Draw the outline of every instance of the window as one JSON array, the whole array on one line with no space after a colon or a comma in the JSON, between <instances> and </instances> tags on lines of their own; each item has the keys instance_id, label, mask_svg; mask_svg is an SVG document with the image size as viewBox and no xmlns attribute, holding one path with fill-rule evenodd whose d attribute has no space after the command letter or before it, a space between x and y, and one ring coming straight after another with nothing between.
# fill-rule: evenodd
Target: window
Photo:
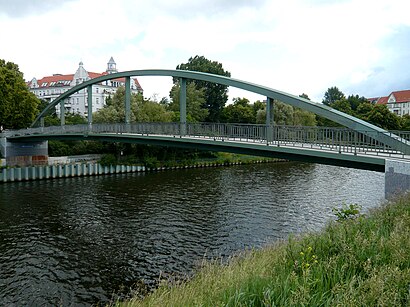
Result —
<instances>
[{"instance_id":1,"label":"window","mask_svg":"<svg viewBox=\"0 0 410 307\"><path fill-rule=\"evenodd\" d=\"M42 88L43 87L47 86L47 82L43 82L42 84Z\"/></svg>"},{"instance_id":2,"label":"window","mask_svg":"<svg viewBox=\"0 0 410 307\"><path fill-rule=\"evenodd\" d=\"M97 86L96 91L96 93L99 93L99 88Z\"/></svg>"},{"instance_id":3,"label":"window","mask_svg":"<svg viewBox=\"0 0 410 307\"><path fill-rule=\"evenodd\" d=\"M96 104L99 104L99 98L96 98Z\"/></svg>"}]
</instances>

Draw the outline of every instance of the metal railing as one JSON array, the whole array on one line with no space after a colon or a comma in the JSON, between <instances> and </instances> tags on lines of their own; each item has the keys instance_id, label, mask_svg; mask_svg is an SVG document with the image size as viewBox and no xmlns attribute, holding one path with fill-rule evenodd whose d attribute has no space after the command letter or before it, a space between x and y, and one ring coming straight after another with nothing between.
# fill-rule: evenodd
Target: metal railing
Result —
<instances>
[{"instance_id":1,"label":"metal railing","mask_svg":"<svg viewBox=\"0 0 410 307\"><path fill-rule=\"evenodd\" d=\"M103 133L172 136L195 138L203 138L228 141L260 143L275 146L288 146L324 150L336 151L340 153L359 154L394 155L404 157L404 151L399 148L393 148L376 140L382 132L378 133L371 131L356 131L344 128L286 126L274 126L270 127L265 125L213 123L189 123L185 125L178 123L133 123L129 124L108 124L74 125L57 126L33 128L2 132L1 137L28 136L38 134L87 134L92 133L96 134ZM383 133L383 136L396 139L403 143L403 148L409 144L410 136L410 131L394 131Z\"/></svg>"}]
</instances>

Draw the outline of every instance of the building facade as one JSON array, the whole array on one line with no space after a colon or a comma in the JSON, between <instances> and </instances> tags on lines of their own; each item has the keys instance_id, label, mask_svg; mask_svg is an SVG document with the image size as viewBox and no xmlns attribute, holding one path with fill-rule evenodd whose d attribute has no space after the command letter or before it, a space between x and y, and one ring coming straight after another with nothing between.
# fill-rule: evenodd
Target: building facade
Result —
<instances>
[{"instance_id":1,"label":"building facade","mask_svg":"<svg viewBox=\"0 0 410 307\"><path fill-rule=\"evenodd\" d=\"M397 115L402 116L407 114L410 115L410 90L404 90L400 91L396 91L392 92L389 96L373 98L370 98L369 101L376 104L385 104L391 112L396 114Z\"/></svg>"},{"instance_id":2,"label":"building facade","mask_svg":"<svg viewBox=\"0 0 410 307\"><path fill-rule=\"evenodd\" d=\"M55 74L51 76L47 76L40 79L33 78L28 84L30 91L36 95L40 99L51 102L63 93L75 86L88 80L102 76L118 72L114 59L111 57L107 65L106 72L100 73L88 72L84 67L81 61L77 70L74 74L62 75L64 74ZM113 95L120 86L125 86L125 78L119 78L117 79L109 80L92 86L92 109L94 113L104 106L107 98ZM65 109L66 113L78 114L86 117L88 113L87 89L83 89L69 97L65 102ZM131 78L131 93L143 93L143 90L136 78ZM56 106L56 112L59 116L60 108Z\"/></svg>"}]
</instances>

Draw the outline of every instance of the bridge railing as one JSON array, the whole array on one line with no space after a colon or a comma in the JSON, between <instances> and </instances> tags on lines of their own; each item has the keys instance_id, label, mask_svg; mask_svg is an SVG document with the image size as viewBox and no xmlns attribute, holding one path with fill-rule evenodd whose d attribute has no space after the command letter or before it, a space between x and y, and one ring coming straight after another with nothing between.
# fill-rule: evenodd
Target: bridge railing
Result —
<instances>
[{"instance_id":1,"label":"bridge railing","mask_svg":"<svg viewBox=\"0 0 410 307\"><path fill-rule=\"evenodd\" d=\"M58 126L33 128L2 132L2 136L7 137L22 135L47 134L79 134L102 133L179 136L180 137L205 138L219 140L264 143L268 145L283 146L290 146L333 151L356 154L360 153L373 154L403 155L400 148L393 149L377 140L378 135L373 131L364 131L360 132L345 128L286 126L272 126L248 124L202 123L187 123L182 130L180 123L132 123L130 124L109 124L75 125ZM410 131L393 131L383 135L405 141L410 141Z\"/></svg>"}]
</instances>

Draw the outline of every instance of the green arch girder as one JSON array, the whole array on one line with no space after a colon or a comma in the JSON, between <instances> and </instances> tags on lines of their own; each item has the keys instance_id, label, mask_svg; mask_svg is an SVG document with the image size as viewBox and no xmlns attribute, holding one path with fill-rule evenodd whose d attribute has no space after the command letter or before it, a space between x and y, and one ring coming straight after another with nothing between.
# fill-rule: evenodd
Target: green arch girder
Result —
<instances>
[{"instance_id":1,"label":"green arch girder","mask_svg":"<svg viewBox=\"0 0 410 307\"><path fill-rule=\"evenodd\" d=\"M144 70L136 70L120 72L106 75L89 80L77 85L61 95L47 106L34 121L32 127L50 110L63 100L68 98L73 94L91 85L97 84L108 80L136 76L165 76L205 81L234 87L245 90L278 100L282 102L311 112L333 121L351 129L365 134L389 146L406 154L410 154L410 146L408 142L396 136L381 128L347 114L331 108L325 105L318 103L284 92L280 91L264 86L241 80L223 76L200 72L183 70L149 69Z\"/></svg>"}]
</instances>

